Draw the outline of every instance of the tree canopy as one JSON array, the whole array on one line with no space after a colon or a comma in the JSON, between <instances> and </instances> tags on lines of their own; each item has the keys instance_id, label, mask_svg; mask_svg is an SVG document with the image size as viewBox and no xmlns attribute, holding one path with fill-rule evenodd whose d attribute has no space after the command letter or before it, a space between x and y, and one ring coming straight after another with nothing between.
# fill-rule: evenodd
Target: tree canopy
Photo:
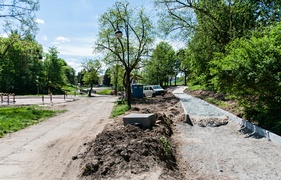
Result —
<instances>
[{"instance_id":1,"label":"tree canopy","mask_svg":"<svg viewBox=\"0 0 281 180\"><path fill-rule=\"evenodd\" d=\"M164 83L168 84L170 77L174 77L175 73L176 61L177 60L175 52L171 45L170 45L166 42L160 42L156 47L152 54L152 55L151 59L146 61L144 71L145 71L144 78L144 82L147 84L159 84L163 87Z\"/></svg>"},{"instance_id":2,"label":"tree canopy","mask_svg":"<svg viewBox=\"0 0 281 180\"><path fill-rule=\"evenodd\" d=\"M132 9L127 1L117 1L106 13L102 14L99 20L100 24L100 29L98 39L95 44L96 44L96 50L103 53L108 56L114 54L116 58L123 66L125 70L124 79L124 85L126 88L127 101L129 106L131 105L131 87L130 85L132 80L131 77L131 72L138 66L140 61L148 54L151 48L153 41L153 27L148 15L143 8L137 9ZM123 36L122 38L116 38L115 33L118 30L122 30Z\"/></svg>"},{"instance_id":3,"label":"tree canopy","mask_svg":"<svg viewBox=\"0 0 281 180\"><path fill-rule=\"evenodd\" d=\"M100 70L102 65L100 61L96 59L96 60L89 59L85 59L82 63L82 67L83 67L85 72L83 78L84 83L90 85L90 89L88 93L88 96L91 97L92 87L93 89L93 84L99 80L99 76Z\"/></svg>"}]
</instances>

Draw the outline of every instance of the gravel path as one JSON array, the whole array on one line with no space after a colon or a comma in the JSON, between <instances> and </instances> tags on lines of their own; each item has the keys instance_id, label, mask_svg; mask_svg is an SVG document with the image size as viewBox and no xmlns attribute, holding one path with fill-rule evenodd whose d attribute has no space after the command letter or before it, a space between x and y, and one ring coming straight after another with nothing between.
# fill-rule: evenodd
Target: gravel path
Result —
<instances>
[{"instance_id":1,"label":"gravel path","mask_svg":"<svg viewBox=\"0 0 281 180\"><path fill-rule=\"evenodd\" d=\"M185 123L178 124L177 129L179 132L176 138L182 144L179 150L187 164L198 176L197 178L208 179L264 179L277 180L281 179L281 146L264 138L254 137L249 137L248 134L241 132L240 124L231 121L226 125L215 127L201 127L197 125L191 126ZM214 116L223 116L224 114L221 110L203 101L183 93L184 86L174 91L175 95L180 98L185 109L192 119L193 116L205 118L211 118Z\"/></svg>"}]
</instances>

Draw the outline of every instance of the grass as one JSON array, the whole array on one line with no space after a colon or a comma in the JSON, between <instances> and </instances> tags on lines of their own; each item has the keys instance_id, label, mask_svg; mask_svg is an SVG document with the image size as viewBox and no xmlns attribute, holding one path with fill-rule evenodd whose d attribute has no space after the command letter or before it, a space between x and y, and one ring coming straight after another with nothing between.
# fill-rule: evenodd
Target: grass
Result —
<instances>
[{"instance_id":1,"label":"grass","mask_svg":"<svg viewBox=\"0 0 281 180\"><path fill-rule=\"evenodd\" d=\"M222 108L231 106L229 104L223 101L215 99L211 97L206 97L208 98L201 98L203 99L210 103L220 107Z\"/></svg>"},{"instance_id":2,"label":"grass","mask_svg":"<svg viewBox=\"0 0 281 180\"><path fill-rule=\"evenodd\" d=\"M41 108L38 106L23 106L19 107L6 107L0 108L0 137L3 137L5 134L15 132L42 121L43 119L54 116L58 113L64 111L57 111L49 110Z\"/></svg>"},{"instance_id":3,"label":"grass","mask_svg":"<svg viewBox=\"0 0 281 180\"><path fill-rule=\"evenodd\" d=\"M109 89L105 89L99 92L97 92L97 94L104 95L110 95L111 90Z\"/></svg>"},{"instance_id":4,"label":"grass","mask_svg":"<svg viewBox=\"0 0 281 180\"><path fill-rule=\"evenodd\" d=\"M188 85L188 88L186 89L191 90L208 90L205 86L199 85Z\"/></svg>"},{"instance_id":5,"label":"grass","mask_svg":"<svg viewBox=\"0 0 281 180\"><path fill-rule=\"evenodd\" d=\"M126 104L118 104L117 101L112 111L111 116L113 118L115 117L123 114L130 109L128 105Z\"/></svg>"}]
</instances>

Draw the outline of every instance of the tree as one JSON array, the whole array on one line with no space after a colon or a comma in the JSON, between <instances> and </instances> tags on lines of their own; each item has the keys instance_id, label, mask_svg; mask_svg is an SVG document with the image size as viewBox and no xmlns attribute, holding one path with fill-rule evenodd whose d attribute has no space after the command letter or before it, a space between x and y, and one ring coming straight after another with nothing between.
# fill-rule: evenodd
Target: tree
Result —
<instances>
[{"instance_id":1,"label":"tree","mask_svg":"<svg viewBox=\"0 0 281 180\"><path fill-rule=\"evenodd\" d=\"M65 79L64 68L65 64L66 64L64 60L59 58L58 55L59 53L56 47L51 47L46 55L46 59L44 61L45 82L48 89L48 93L52 93L51 89L53 89L55 91L60 92L61 90L62 85L66 84Z\"/></svg>"},{"instance_id":2,"label":"tree","mask_svg":"<svg viewBox=\"0 0 281 180\"><path fill-rule=\"evenodd\" d=\"M83 79L84 83L89 84L90 84L90 89L88 93L88 96L91 97L92 87L93 89L93 85L96 81L97 83L99 79L100 67L101 69L102 65L99 60L85 59L82 63L82 67L84 68L85 72Z\"/></svg>"},{"instance_id":3,"label":"tree","mask_svg":"<svg viewBox=\"0 0 281 180\"><path fill-rule=\"evenodd\" d=\"M37 83L42 75L42 46L40 45L32 39L26 38L21 38L19 34L13 33L7 38L0 38L1 43L0 46L0 57L1 55L0 67L2 67L0 82L0 91L7 92L12 92L18 94L36 93L37 89Z\"/></svg>"},{"instance_id":4,"label":"tree","mask_svg":"<svg viewBox=\"0 0 281 180\"><path fill-rule=\"evenodd\" d=\"M178 59L180 63L180 73L181 71L184 75L184 84L186 87L187 83L187 78L189 71L189 59L187 54L186 56L186 50L184 49L180 49L177 53L177 55L176 53Z\"/></svg>"},{"instance_id":5,"label":"tree","mask_svg":"<svg viewBox=\"0 0 281 180\"><path fill-rule=\"evenodd\" d=\"M144 56L148 54L153 41L152 23L142 7L142 9L133 9L129 8L129 4L127 1L123 2L118 1L106 12L99 18L100 24L100 28L99 37L96 43L96 50L97 50L106 54L114 54L122 65L125 70L124 79L124 85L126 88L127 105L131 108L131 73L137 66L140 62ZM116 39L114 32L121 29L126 29L122 32L127 35L120 38ZM117 48L116 45L116 40L117 42Z\"/></svg>"},{"instance_id":6,"label":"tree","mask_svg":"<svg viewBox=\"0 0 281 180\"><path fill-rule=\"evenodd\" d=\"M64 68L63 69L65 76L66 80L64 81L70 84L75 84L75 70L71 67L65 62Z\"/></svg>"},{"instance_id":7,"label":"tree","mask_svg":"<svg viewBox=\"0 0 281 180\"><path fill-rule=\"evenodd\" d=\"M1 0L0 3L0 9L1 15L0 13L0 18L3 19L4 25L2 24L6 29L6 31L10 31L13 29L17 29L25 32L25 34L31 34L36 33L37 29L37 25L35 21L36 18L35 13L39 10L40 6L39 4L39 0Z\"/></svg>"},{"instance_id":8,"label":"tree","mask_svg":"<svg viewBox=\"0 0 281 180\"><path fill-rule=\"evenodd\" d=\"M212 77L209 70L209 64L213 57L215 52L224 52L226 45L237 38L240 38L245 36L249 37L252 30L261 30L266 26L272 25L276 22L280 21L281 13L281 2L276 0L271 1L257 0L244 0L246 1L230 0L225 1L219 0L215 1L211 0L197 1L171 0L155 0L155 5L161 9L160 14L160 27L165 34L174 33L178 35L177 38L188 40L188 49L190 65L190 77L193 83L198 83L212 86L209 81Z\"/></svg>"},{"instance_id":9,"label":"tree","mask_svg":"<svg viewBox=\"0 0 281 180\"><path fill-rule=\"evenodd\" d=\"M280 48L281 37L280 33L281 27L281 23L278 23L277 26L267 28L261 33L255 31L250 39L245 38L237 39L228 45L226 49L226 53L217 53L215 57L211 62L211 72L214 77L212 80L217 90L234 95L239 101L241 106L243 106L248 120L259 121L259 124L264 126L269 129L275 128L279 128L278 132L281 132L280 120L281 102L281 85L280 81L281 77L281 46Z\"/></svg>"},{"instance_id":10,"label":"tree","mask_svg":"<svg viewBox=\"0 0 281 180\"><path fill-rule=\"evenodd\" d=\"M111 72L110 71L112 70L108 69L105 71L103 82L103 85L108 86L112 85L111 84L111 80L110 76Z\"/></svg>"},{"instance_id":11,"label":"tree","mask_svg":"<svg viewBox=\"0 0 281 180\"><path fill-rule=\"evenodd\" d=\"M168 83L172 76L173 78L176 73L176 61L177 59L174 51L171 45L170 45L166 42L160 42L156 47L152 54L152 56L145 66L145 74L146 72L145 78L146 83L151 84L159 84L163 87L164 83Z\"/></svg>"}]
</instances>

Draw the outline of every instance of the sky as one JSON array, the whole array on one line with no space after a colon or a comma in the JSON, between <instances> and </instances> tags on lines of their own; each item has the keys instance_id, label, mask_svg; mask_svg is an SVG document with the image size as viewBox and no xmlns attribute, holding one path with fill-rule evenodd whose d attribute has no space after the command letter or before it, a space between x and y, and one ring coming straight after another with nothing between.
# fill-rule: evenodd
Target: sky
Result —
<instances>
[{"instance_id":1,"label":"sky","mask_svg":"<svg viewBox=\"0 0 281 180\"><path fill-rule=\"evenodd\" d=\"M98 17L105 12L117 1L115 0L45 0L40 0L40 9L37 13L37 17L36 22L38 23L39 31L36 37L38 43L43 45L44 51L47 52L49 48L55 46L59 52L59 57L65 60L67 64L74 68L77 72L81 70L81 63L83 59L94 57L93 50L94 42L99 30ZM144 6L148 11L154 10L153 4L153 0L130 0L130 6Z\"/></svg>"}]
</instances>

